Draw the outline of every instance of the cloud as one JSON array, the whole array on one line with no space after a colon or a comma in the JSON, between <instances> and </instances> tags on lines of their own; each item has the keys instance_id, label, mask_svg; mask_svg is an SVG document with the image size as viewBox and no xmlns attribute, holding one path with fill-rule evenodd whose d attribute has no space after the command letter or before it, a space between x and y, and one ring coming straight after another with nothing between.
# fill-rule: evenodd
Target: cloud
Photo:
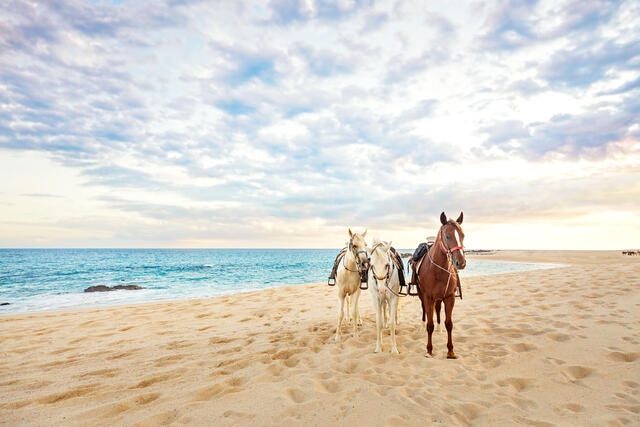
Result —
<instances>
[{"instance_id":1,"label":"cloud","mask_svg":"<svg viewBox=\"0 0 640 427\"><path fill-rule=\"evenodd\" d=\"M586 46L575 46L569 49L560 50L554 53L549 62L541 69L540 76L552 85L565 85L571 87L587 87L602 80L613 71L637 70L640 59L640 40L619 43L615 40L599 41L589 40Z\"/></svg>"},{"instance_id":2,"label":"cloud","mask_svg":"<svg viewBox=\"0 0 640 427\"><path fill-rule=\"evenodd\" d=\"M371 6L373 2L369 0L343 1L334 1L318 0L314 1L298 0L272 0L269 4L269 8L271 13L270 22L284 25L316 19L332 21L345 19L360 9Z\"/></svg>"},{"instance_id":3,"label":"cloud","mask_svg":"<svg viewBox=\"0 0 640 427\"><path fill-rule=\"evenodd\" d=\"M638 5L634 2L514 2L462 3L456 6L412 2L300 1L245 2L60 2L37 4L21 1L0 6L0 152L47 157L80 179L87 229L95 230L103 220L105 240L171 245L172 241L230 245L247 243L268 246L309 226L309 241L328 246L346 225L410 232L412 225L429 228L443 209L494 225L501 217L562 220L594 210L620 209L635 215L638 209L626 200L638 195L637 170L629 164L640 159ZM22 194L51 195L30 181L29 188L0 187L13 207L20 206ZM56 221L56 227L79 227L82 221L71 214ZM1 218L7 224L24 214L16 212ZM127 218L127 232L117 231L122 218ZM144 238L134 239L136 227Z\"/></svg>"}]
</instances>

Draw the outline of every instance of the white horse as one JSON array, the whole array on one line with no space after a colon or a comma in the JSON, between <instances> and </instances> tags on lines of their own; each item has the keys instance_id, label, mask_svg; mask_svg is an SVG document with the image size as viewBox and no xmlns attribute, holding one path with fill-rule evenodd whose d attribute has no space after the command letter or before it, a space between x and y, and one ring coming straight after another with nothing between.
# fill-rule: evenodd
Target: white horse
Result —
<instances>
[{"instance_id":1,"label":"white horse","mask_svg":"<svg viewBox=\"0 0 640 427\"><path fill-rule=\"evenodd\" d=\"M366 276L369 265L369 258L366 250L367 246L365 239L366 233L366 229L362 234L354 233L349 229L349 234L350 238L348 248L339 263L336 275L336 284L338 289L339 309L335 340L339 342L341 335L341 325L344 318L345 300L348 296L350 298L351 312L351 316L354 326L354 336L357 336L357 326L362 324L360 317L358 306L358 302L361 291L360 287L363 280L366 280Z\"/></svg>"},{"instance_id":2,"label":"white horse","mask_svg":"<svg viewBox=\"0 0 640 427\"><path fill-rule=\"evenodd\" d=\"M391 252L391 242L374 242L370 256L369 281L369 287L376 313L376 326L377 330L375 354L382 350L381 339L381 335L383 324L387 324L390 330L391 348L391 352L395 354L399 353L397 347L396 338L397 311L399 299L400 283L398 269L395 265ZM389 317L386 316L386 311L387 305L389 310Z\"/></svg>"}]
</instances>

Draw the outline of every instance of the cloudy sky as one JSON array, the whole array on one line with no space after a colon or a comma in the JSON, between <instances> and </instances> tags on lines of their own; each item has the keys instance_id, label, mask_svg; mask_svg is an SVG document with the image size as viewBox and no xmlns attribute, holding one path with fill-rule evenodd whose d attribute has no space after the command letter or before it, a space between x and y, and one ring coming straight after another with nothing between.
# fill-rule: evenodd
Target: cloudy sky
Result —
<instances>
[{"instance_id":1,"label":"cloudy sky","mask_svg":"<svg viewBox=\"0 0 640 427\"><path fill-rule=\"evenodd\" d=\"M0 247L288 247L339 248L345 243L348 227L394 242L394 247L411 248L437 231L440 211L454 217L464 210L465 245L471 249L620 249L640 247L640 2L636 1L357 1L290 0L262 1L99 1L4 1L0 6Z\"/></svg>"}]
</instances>

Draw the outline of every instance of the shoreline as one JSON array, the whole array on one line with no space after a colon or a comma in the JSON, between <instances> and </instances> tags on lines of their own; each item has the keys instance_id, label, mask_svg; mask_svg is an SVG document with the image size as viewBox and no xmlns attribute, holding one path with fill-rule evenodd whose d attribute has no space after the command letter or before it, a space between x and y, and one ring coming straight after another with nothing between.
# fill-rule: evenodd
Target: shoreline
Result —
<instances>
[{"instance_id":1,"label":"shoreline","mask_svg":"<svg viewBox=\"0 0 640 427\"><path fill-rule=\"evenodd\" d=\"M464 298L454 306L454 345L460 359L446 361L446 334L434 334L434 359L424 358L426 337L420 321L421 311L416 296L400 300L397 357L389 353L388 331L383 332L383 352L375 355L375 318L368 290L359 298L363 323L356 338L345 324L341 342L333 340L337 310L337 290L322 283L281 287L219 297L73 310L2 315L0 325L0 425L156 425L160 424L221 425L405 425L419 423L459 425L515 424L530 425L619 425L640 423L640 260L614 251L504 251L478 257L529 262L562 262L566 267L466 278L463 282Z\"/></svg>"},{"instance_id":2,"label":"shoreline","mask_svg":"<svg viewBox=\"0 0 640 427\"><path fill-rule=\"evenodd\" d=\"M71 311L81 311L93 309L149 304L155 303L164 304L176 301L195 300L216 298L227 295L234 295L234 293L222 293L218 295L202 296L195 295L191 296L184 295L177 297L165 296L155 297L148 300L138 299L138 294L134 292L129 296L133 296L132 301L128 301L120 299L115 301L103 300L71 304L66 301L61 301L61 306L53 308L36 308L29 310L13 309L14 304L5 303L9 306L6 310L0 309L0 317L36 313L45 313ZM541 251L483 250L467 253L467 258L483 261L494 261L553 264L559 264L543 254L554 251ZM276 287L297 286L304 286L318 282L309 282L305 283L283 284ZM257 292L270 288L266 287L261 289L239 290L235 293ZM502 274L507 274L510 272L502 272L498 273L492 272L487 275ZM572 253L576 251L556 251L562 253ZM83 293L77 294L69 293L75 298ZM463 280L472 276L467 276L463 273ZM613 251L603 251L604 254ZM555 268L555 266L543 268ZM107 299L111 295L106 295ZM155 291L153 288L148 290Z\"/></svg>"}]
</instances>

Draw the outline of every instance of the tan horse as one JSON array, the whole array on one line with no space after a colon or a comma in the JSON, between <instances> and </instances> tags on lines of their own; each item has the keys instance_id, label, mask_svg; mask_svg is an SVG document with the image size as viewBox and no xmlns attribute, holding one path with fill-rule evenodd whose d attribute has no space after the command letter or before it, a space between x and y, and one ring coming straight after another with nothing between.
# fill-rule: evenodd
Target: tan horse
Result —
<instances>
[{"instance_id":1,"label":"tan horse","mask_svg":"<svg viewBox=\"0 0 640 427\"><path fill-rule=\"evenodd\" d=\"M453 351L452 334L453 325L452 313L455 302L455 297L459 279L456 270L465 269L466 261L463 249L464 234L461 226L463 219L463 212L455 221L448 219L443 211L440 217L441 225L435 242L420 265L417 272L418 282L418 290L423 309L426 313L428 341L427 346L427 357L433 357L432 335L434 328L433 314L436 304L444 303L445 309L445 327L448 335L447 346L448 351L447 358L452 359L458 358Z\"/></svg>"},{"instance_id":2,"label":"tan horse","mask_svg":"<svg viewBox=\"0 0 640 427\"><path fill-rule=\"evenodd\" d=\"M358 304L361 291L361 282L366 281L369 265L369 257L366 250L367 244L365 240L366 230L361 234L354 233L349 229L349 244L345 254L339 264L336 273L336 284L338 289L339 307L338 319L336 329L335 340L339 342L341 335L341 327L344 317L345 301L349 296L351 308L351 317L353 320L353 332L355 337L357 334L357 326L362 324L359 313Z\"/></svg>"}]
</instances>

